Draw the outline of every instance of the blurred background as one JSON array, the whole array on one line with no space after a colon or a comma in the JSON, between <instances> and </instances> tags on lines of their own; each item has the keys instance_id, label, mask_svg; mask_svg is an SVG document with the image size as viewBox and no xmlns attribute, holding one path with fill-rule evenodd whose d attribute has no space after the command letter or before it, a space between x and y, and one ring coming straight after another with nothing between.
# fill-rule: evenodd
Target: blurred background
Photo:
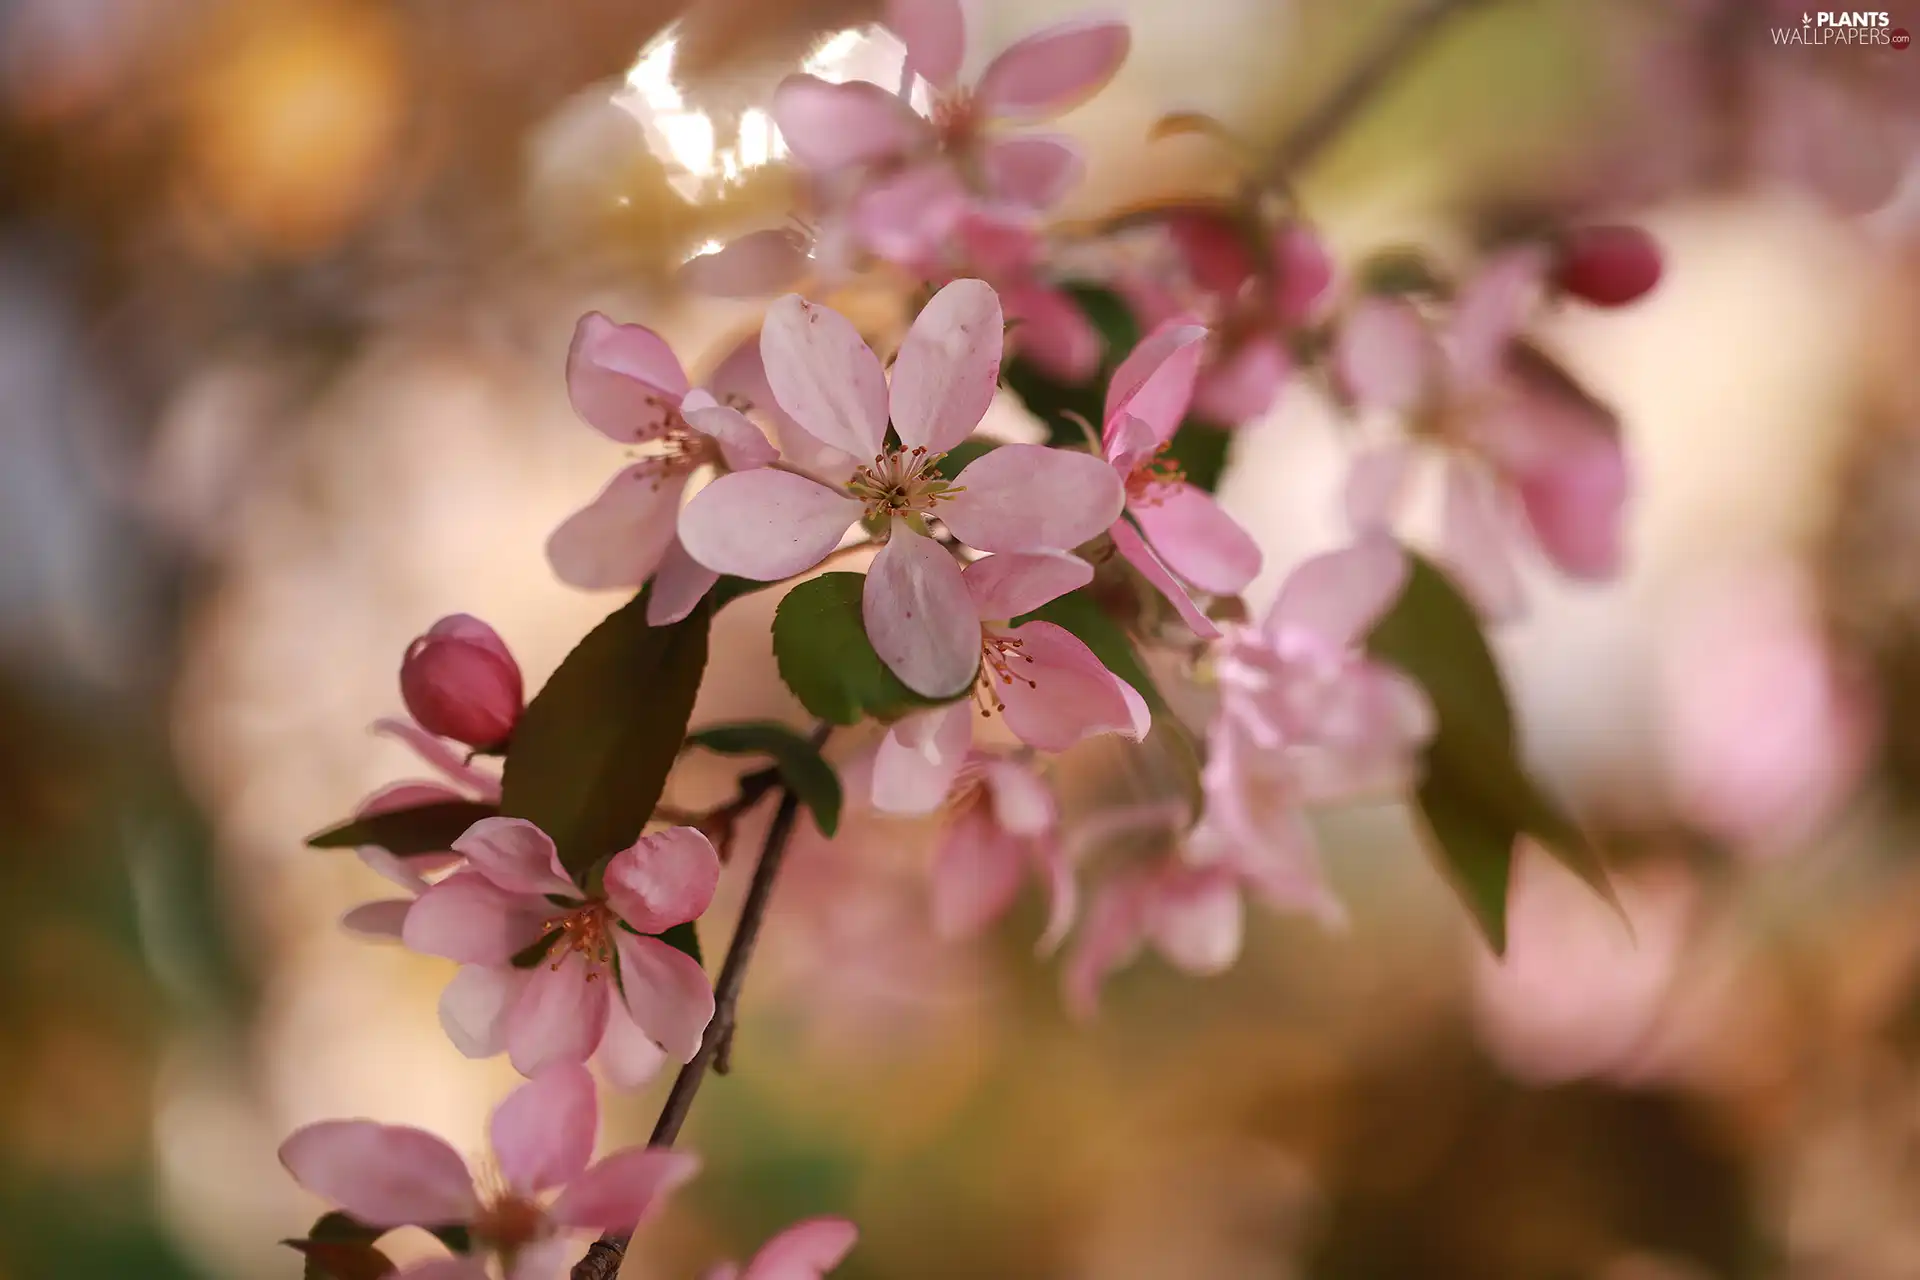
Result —
<instances>
[{"instance_id":1,"label":"blurred background","mask_svg":"<svg viewBox=\"0 0 1920 1280\"><path fill-rule=\"evenodd\" d=\"M1662 288L1629 311L1566 315L1547 340L1624 419L1637 471L1628 576L1604 591L1536 580L1532 619L1501 636L1531 757L1609 848L1633 932L1543 858L1521 858L1508 962L1494 964L1397 810L1333 814L1322 827L1351 928L1261 916L1233 973L1197 982L1146 960L1114 981L1091 1028L1065 1019L1032 904L983 944L943 946L927 927L923 830L865 819L837 845L800 841L748 993L733 1075L708 1085L688 1133L707 1170L637 1242L625 1275L685 1278L804 1214L847 1213L864 1232L845 1280L1471 1277L1475 1280L1920 1277L1920 364L1920 51L1777 46L1769 28L1801 21L1768 0L1486 0L1454 18L1299 179L1299 197L1347 262L1399 240L1456 248L1531 217L1643 221L1667 248ZM790 195L758 105L776 79L874 11L845 0L0 0L0 1267L2 1280L296 1277L287 1249L319 1208L277 1168L274 1147L298 1123L348 1114L423 1125L474 1151L510 1069L459 1058L433 1020L447 964L349 939L335 921L379 884L355 859L300 843L415 763L366 726L399 706L395 674L406 641L453 610L487 617L538 680L616 599L568 592L545 567L544 537L612 473L614 451L568 412L561 369L574 318L590 307L661 328L698 372L756 322L754 307L678 295L672 270L700 246L782 220ZM1203 109L1270 146L1393 21L1409 0L1124 0L1135 51L1113 89L1066 120L1093 157L1071 215L1233 186L1229 157L1206 138L1144 139L1162 112ZM1338 443L1329 406L1305 383L1237 437L1225 497L1269 552L1255 607L1300 556L1337 544ZM768 601L755 596L723 614L699 719L796 715L767 654ZM986 0L973 8L975 62L1073 2ZM606 1141L644 1137L659 1089L613 1104ZM693 804L728 785L693 768L674 784Z\"/></svg>"}]
</instances>

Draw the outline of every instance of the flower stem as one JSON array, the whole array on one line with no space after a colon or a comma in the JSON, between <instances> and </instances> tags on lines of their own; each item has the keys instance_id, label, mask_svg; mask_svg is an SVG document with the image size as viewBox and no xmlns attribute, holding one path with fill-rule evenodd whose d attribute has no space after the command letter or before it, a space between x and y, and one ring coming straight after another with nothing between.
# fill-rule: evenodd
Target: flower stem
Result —
<instances>
[{"instance_id":1,"label":"flower stem","mask_svg":"<svg viewBox=\"0 0 1920 1280\"><path fill-rule=\"evenodd\" d=\"M715 1012L698 1053L677 1074L648 1144L663 1148L673 1145L711 1066L719 1074L729 1053L737 1015L737 1005L751 957L762 926L776 877L799 814L800 799L794 791L782 786L780 802L770 826L744 902L738 924L715 986ZM613 1280L618 1272L629 1236L611 1233L597 1241L573 1269L570 1280Z\"/></svg>"}]
</instances>

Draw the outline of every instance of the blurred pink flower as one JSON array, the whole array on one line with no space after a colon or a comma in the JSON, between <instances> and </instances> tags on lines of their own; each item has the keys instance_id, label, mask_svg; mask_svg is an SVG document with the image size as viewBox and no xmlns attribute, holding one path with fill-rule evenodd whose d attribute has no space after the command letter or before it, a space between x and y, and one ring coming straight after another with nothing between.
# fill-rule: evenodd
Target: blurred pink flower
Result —
<instances>
[{"instance_id":1,"label":"blurred pink flower","mask_svg":"<svg viewBox=\"0 0 1920 1280\"><path fill-rule=\"evenodd\" d=\"M1592 305L1611 308L1630 305L1657 287L1664 270L1658 243L1641 227L1626 225L1589 225L1570 230L1559 245L1553 280L1557 289Z\"/></svg>"},{"instance_id":2,"label":"blurred pink flower","mask_svg":"<svg viewBox=\"0 0 1920 1280\"><path fill-rule=\"evenodd\" d=\"M1124 498L1108 467L1084 454L1038 446L1004 445L975 460L953 482L942 478L935 465L981 421L996 392L1003 341L1003 318L996 293L981 280L958 280L941 289L917 317L895 360L890 388L879 361L844 316L792 294L773 305L762 327L762 349L767 377L782 408L813 436L851 456L873 458L840 488L776 466L724 475L695 496L680 516L680 537L695 560L709 569L767 582L811 569L836 548L849 526L865 518L886 541L867 572L863 601L865 628L879 656L912 690L934 698L958 693L976 678L983 639L977 612L952 554L928 535L927 519L937 516L958 540L978 550L1001 552L1065 551L1097 535L1118 513ZM902 445L887 444L889 417Z\"/></svg>"},{"instance_id":3,"label":"blurred pink flower","mask_svg":"<svg viewBox=\"0 0 1920 1280\"><path fill-rule=\"evenodd\" d=\"M1014 760L976 753L944 803L945 821L936 845L932 876L932 907L936 931L945 939L972 937L999 919L1011 905L1021 883L1031 873L1041 878L1049 894L1050 918L1040 946L1045 950L1070 926L1075 904L1073 878L1061 855L1056 833L1057 811L1051 788L1032 769Z\"/></svg>"},{"instance_id":4,"label":"blurred pink flower","mask_svg":"<svg viewBox=\"0 0 1920 1280\"><path fill-rule=\"evenodd\" d=\"M347 912L340 922L345 929L364 937L399 941L406 912L428 885L427 876L458 864L462 856L452 851L399 857L378 846L362 846L355 850L361 861L376 873L406 891L407 897L367 902ZM402 782L380 789L361 804L354 815L359 818L464 799L460 794L437 783Z\"/></svg>"},{"instance_id":5,"label":"blurred pink flower","mask_svg":"<svg viewBox=\"0 0 1920 1280\"><path fill-rule=\"evenodd\" d=\"M630 1232L659 1201L698 1171L698 1157L678 1151L634 1147L620 1150L589 1166L598 1128L598 1107L592 1078L577 1064L550 1067L511 1093L492 1114L490 1134L496 1165L475 1175L449 1144L424 1130L360 1120L325 1121L300 1128L280 1146L280 1160L299 1183L373 1228L465 1226L477 1253L415 1264L396 1273L395 1280L488 1280L487 1257L499 1259L506 1280L558 1280L580 1233ZM807 1276L805 1270L767 1275Z\"/></svg>"},{"instance_id":6,"label":"blurred pink flower","mask_svg":"<svg viewBox=\"0 0 1920 1280\"><path fill-rule=\"evenodd\" d=\"M1097 1012L1099 988L1110 974L1130 964L1149 943L1174 967L1194 977L1211 976L1228 970L1240 954L1244 924L1238 877L1226 866L1192 867L1171 859L1159 865L1130 867L1108 877L1094 890L1062 969L1062 990L1069 1012L1077 1018L1090 1018Z\"/></svg>"},{"instance_id":7,"label":"blurred pink flower","mask_svg":"<svg viewBox=\"0 0 1920 1280\"><path fill-rule=\"evenodd\" d=\"M988 280L999 293L1010 325L1010 341L1019 355L1057 380L1078 385L1096 373L1103 350L1101 337L1071 295L1045 276L1046 244L1033 216L1012 208L975 208L960 218L951 241L967 271ZM928 272L929 278L940 278L940 273Z\"/></svg>"},{"instance_id":8,"label":"blurred pink flower","mask_svg":"<svg viewBox=\"0 0 1920 1280\"><path fill-rule=\"evenodd\" d=\"M459 1050L471 1057L487 1057L506 1049L515 1068L530 1076L555 1063L583 1062L597 1054L612 1081L627 1088L651 1076L660 1063L660 1049L684 1063L696 1054L715 1007L712 989L697 962L654 935L701 916L711 900L719 877L719 859L704 835L684 826L642 837L607 864L602 892L588 895L561 867L553 842L530 822L497 816L477 823L454 845L468 866L424 890L406 915L401 938L413 950L454 960L463 966L442 996L441 1022Z\"/></svg>"},{"instance_id":9,"label":"blurred pink flower","mask_svg":"<svg viewBox=\"0 0 1920 1280\"><path fill-rule=\"evenodd\" d=\"M1460 291L1444 327L1437 330L1405 299L1372 298L1361 302L1340 330L1335 353L1336 370L1349 393L1364 407L1413 415L1412 433L1362 453L1355 461L1345 497L1350 521L1358 531L1389 529L1406 504L1423 453L1415 439L1428 437L1443 443L1441 555L1491 618L1510 619L1525 609L1513 552L1517 543L1530 539L1564 574L1596 582L1618 574L1629 476L1615 419L1545 358L1517 339L1542 290L1547 262L1544 251L1533 245L1495 257Z\"/></svg>"},{"instance_id":10,"label":"blurred pink flower","mask_svg":"<svg viewBox=\"0 0 1920 1280\"><path fill-rule=\"evenodd\" d=\"M427 732L480 749L497 748L506 742L525 704L522 676L516 661L493 628L470 615L458 614L441 619L408 647L399 672L402 698L410 714Z\"/></svg>"},{"instance_id":11,"label":"blurred pink flower","mask_svg":"<svg viewBox=\"0 0 1920 1280\"><path fill-rule=\"evenodd\" d=\"M844 1219L821 1217L795 1223L766 1242L743 1269L732 1263L720 1263L707 1273L703 1280L818 1280L841 1263L855 1245L858 1235L854 1224Z\"/></svg>"},{"instance_id":12,"label":"blurred pink flower","mask_svg":"<svg viewBox=\"0 0 1920 1280\"><path fill-rule=\"evenodd\" d=\"M1103 455L1124 486L1127 513L1108 528L1117 551L1167 599L1198 636L1214 638L1219 631L1193 601L1189 587L1207 595L1234 595L1258 575L1262 555L1250 535L1203 490L1188 483L1165 455L1191 400L1207 332L1202 326L1174 322L1165 324L1141 341L1115 372L1107 392L1103 417Z\"/></svg>"}]
</instances>

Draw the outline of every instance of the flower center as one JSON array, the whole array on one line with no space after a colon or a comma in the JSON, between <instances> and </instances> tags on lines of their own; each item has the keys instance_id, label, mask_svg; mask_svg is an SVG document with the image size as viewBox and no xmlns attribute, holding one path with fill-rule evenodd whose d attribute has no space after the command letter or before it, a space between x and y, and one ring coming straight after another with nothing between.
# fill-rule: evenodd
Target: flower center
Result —
<instances>
[{"instance_id":1,"label":"flower center","mask_svg":"<svg viewBox=\"0 0 1920 1280\"><path fill-rule=\"evenodd\" d=\"M547 922L546 929L551 940L546 954L551 968L558 969L571 954L579 953L587 967L587 981L593 982L612 962L614 948L612 916L604 903L586 903Z\"/></svg>"},{"instance_id":2,"label":"flower center","mask_svg":"<svg viewBox=\"0 0 1920 1280\"><path fill-rule=\"evenodd\" d=\"M901 515L922 515L931 512L935 504L963 491L944 479L936 469L945 454L929 454L923 446L909 450L898 449L876 455L872 463L859 468L847 484L848 491L867 504L867 517L884 520Z\"/></svg>"},{"instance_id":3,"label":"flower center","mask_svg":"<svg viewBox=\"0 0 1920 1280\"><path fill-rule=\"evenodd\" d=\"M507 1183L496 1162L490 1158L474 1161L475 1176L481 1207L468 1226L477 1243L509 1257L514 1253L546 1237L551 1232L547 1214L539 1204L518 1192Z\"/></svg>"},{"instance_id":4,"label":"flower center","mask_svg":"<svg viewBox=\"0 0 1920 1280\"><path fill-rule=\"evenodd\" d=\"M978 133L981 121L973 95L966 89L957 89L937 98L932 104L931 121L942 148L951 151L963 150L972 142Z\"/></svg>"},{"instance_id":5,"label":"flower center","mask_svg":"<svg viewBox=\"0 0 1920 1280\"><path fill-rule=\"evenodd\" d=\"M1163 445L1153 456L1137 464L1126 478L1125 485L1128 501L1133 504L1151 506L1163 501L1172 487L1185 481L1184 471L1179 462L1168 454L1170 446Z\"/></svg>"},{"instance_id":6,"label":"flower center","mask_svg":"<svg viewBox=\"0 0 1920 1280\"><path fill-rule=\"evenodd\" d=\"M990 716L993 711L1003 711L1005 705L999 694L999 687L1012 685L1017 680L1037 690L1037 682L1016 672L1015 662L1033 663L1033 658L1021 652L1024 642L1015 638L984 631L982 643L982 665L973 690L973 697L983 717Z\"/></svg>"},{"instance_id":7,"label":"flower center","mask_svg":"<svg viewBox=\"0 0 1920 1280\"><path fill-rule=\"evenodd\" d=\"M719 459L718 451L711 438L690 426L675 403L650 395L646 401L648 407L661 415L665 423L659 434L644 442L647 452L637 461L642 474L651 480L655 488L684 476L701 464Z\"/></svg>"}]
</instances>

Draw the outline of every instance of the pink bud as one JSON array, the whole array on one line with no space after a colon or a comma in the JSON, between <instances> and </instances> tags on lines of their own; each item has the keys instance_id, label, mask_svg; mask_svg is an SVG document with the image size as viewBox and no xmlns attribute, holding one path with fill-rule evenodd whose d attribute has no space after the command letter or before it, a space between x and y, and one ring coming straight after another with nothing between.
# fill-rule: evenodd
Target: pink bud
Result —
<instances>
[{"instance_id":1,"label":"pink bud","mask_svg":"<svg viewBox=\"0 0 1920 1280\"><path fill-rule=\"evenodd\" d=\"M523 684L520 669L501 639L490 626L468 615L458 614L441 619L409 646L400 671L401 694L408 711L427 732L478 748L494 748L506 743L523 708Z\"/></svg>"},{"instance_id":2,"label":"pink bud","mask_svg":"<svg viewBox=\"0 0 1920 1280\"><path fill-rule=\"evenodd\" d=\"M1634 302L1653 289L1661 278L1663 266L1658 243L1642 228L1623 225L1600 225L1576 229L1565 238L1556 278L1559 289L1598 307L1620 307Z\"/></svg>"}]
</instances>

